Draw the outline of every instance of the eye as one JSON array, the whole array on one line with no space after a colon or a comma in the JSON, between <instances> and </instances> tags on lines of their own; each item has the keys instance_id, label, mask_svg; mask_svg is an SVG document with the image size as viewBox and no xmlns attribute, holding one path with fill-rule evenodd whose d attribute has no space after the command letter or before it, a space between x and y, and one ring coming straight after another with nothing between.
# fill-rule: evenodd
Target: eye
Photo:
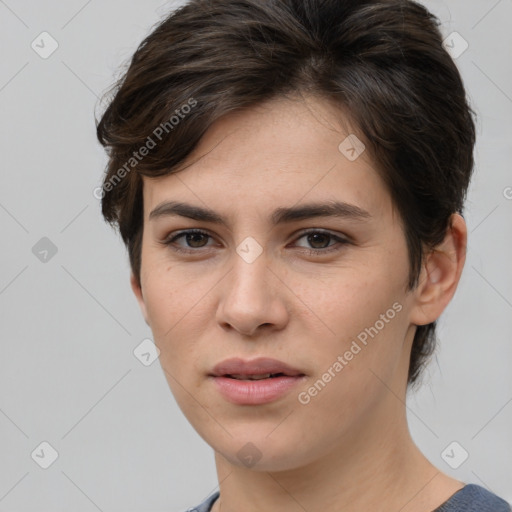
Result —
<instances>
[{"instance_id":1,"label":"eye","mask_svg":"<svg viewBox=\"0 0 512 512\"><path fill-rule=\"evenodd\" d=\"M312 230L302 233L298 240L305 238L307 239L307 243L313 246L313 249L305 247L307 253L314 256L321 256L328 253L341 250L343 246L349 243L347 240L327 231L317 230ZM328 243L329 240L336 242L330 245Z\"/></svg>"},{"instance_id":2,"label":"eye","mask_svg":"<svg viewBox=\"0 0 512 512\"><path fill-rule=\"evenodd\" d=\"M311 230L303 232L297 240L306 239L308 244L313 247L306 247L298 245L309 255L317 256L321 256L332 252L341 250L343 246L349 243L349 241L328 231L318 230ZM196 229L179 232L161 242L169 247L174 251L178 253L185 253L190 254L199 252L199 249L208 248L207 243L209 239L213 238L210 234L201 230ZM185 246L175 244L179 240L184 240ZM328 241L335 242L330 244Z\"/></svg>"},{"instance_id":3,"label":"eye","mask_svg":"<svg viewBox=\"0 0 512 512\"><path fill-rule=\"evenodd\" d=\"M163 244L170 247L173 250L180 253L189 253L198 252L194 249L200 249L207 246L203 242L208 238L213 238L209 234L203 231L199 230L187 230L179 233L174 236L163 241ZM187 247L185 248L175 245L175 242L180 239L184 239L187 244ZM192 245L188 245L189 243Z\"/></svg>"}]
</instances>

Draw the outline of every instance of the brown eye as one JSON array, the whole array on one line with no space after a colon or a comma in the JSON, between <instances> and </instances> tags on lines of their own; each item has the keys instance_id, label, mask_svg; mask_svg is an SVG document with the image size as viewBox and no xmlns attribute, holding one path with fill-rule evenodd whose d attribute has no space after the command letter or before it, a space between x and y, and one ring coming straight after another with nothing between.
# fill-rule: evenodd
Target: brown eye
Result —
<instances>
[{"instance_id":1,"label":"brown eye","mask_svg":"<svg viewBox=\"0 0 512 512\"><path fill-rule=\"evenodd\" d=\"M349 243L348 241L330 232L316 230L303 233L298 239L306 238L307 242L311 247L298 246L304 248L309 254L321 256L321 255L335 251L341 250L343 246ZM332 244L328 244L331 240L335 242Z\"/></svg>"},{"instance_id":2,"label":"brown eye","mask_svg":"<svg viewBox=\"0 0 512 512\"><path fill-rule=\"evenodd\" d=\"M191 247L203 247L203 245L200 241L204 242L206 238L204 237L209 236L202 233L193 232L191 233L185 233L184 236L187 244L191 244Z\"/></svg>"},{"instance_id":3,"label":"brown eye","mask_svg":"<svg viewBox=\"0 0 512 512\"><path fill-rule=\"evenodd\" d=\"M213 238L208 233L198 230L186 230L188 231L183 231L168 239L162 242L176 252L184 252L186 253L199 252L194 249L201 249L208 246L206 244L209 238ZM186 246L180 245L176 245L176 241L182 239L185 241Z\"/></svg>"},{"instance_id":4,"label":"brown eye","mask_svg":"<svg viewBox=\"0 0 512 512\"><path fill-rule=\"evenodd\" d=\"M323 233L315 233L307 235L308 244L309 242L313 247L317 249L325 248L329 245L326 246L325 243L329 244L329 240L332 238L330 235Z\"/></svg>"}]
</instances>

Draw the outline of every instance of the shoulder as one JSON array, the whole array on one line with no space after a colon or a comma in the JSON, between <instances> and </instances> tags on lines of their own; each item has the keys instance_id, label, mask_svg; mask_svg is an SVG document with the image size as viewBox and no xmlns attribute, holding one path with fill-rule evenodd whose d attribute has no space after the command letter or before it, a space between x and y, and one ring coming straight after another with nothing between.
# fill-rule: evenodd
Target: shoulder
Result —
<instances>
[{"instance_id":1,"label":"shoulder","mask_svg":"<svg viewBox=\"0 0 512 512\"><path fill-rule=\"evenodd\" d=\"M473 484L467 484L433 512L512 512L512 509L506 501L480 486ZM195 507L190 508L185 512L210 512L212 505L219 496L219 492L217 491Z\"/></svg>"},{"instance_id":2,"label":"shoulder","mask_svg":"<svg viewBox=\"0 0 512 512\"><path fill-rule=\"evenodd\" d=\"M480 486L473 484L467 484L436 509L432 512L512 512L510 505L506 501L489 491Z\"/></svg>"},{"instance_id":3,"label":"shoulder","mask_svg":"<svg viewBox=\"0 0 512 512\"><path fill-rule=\"evenodd\" d=\"M208 512L210 511L212 506L215 501L219 496L220 493L218 491L213 494L207 498L201 503L198 505L194 507L189 508L186 512Z\"/></svg>"}]
</instances>

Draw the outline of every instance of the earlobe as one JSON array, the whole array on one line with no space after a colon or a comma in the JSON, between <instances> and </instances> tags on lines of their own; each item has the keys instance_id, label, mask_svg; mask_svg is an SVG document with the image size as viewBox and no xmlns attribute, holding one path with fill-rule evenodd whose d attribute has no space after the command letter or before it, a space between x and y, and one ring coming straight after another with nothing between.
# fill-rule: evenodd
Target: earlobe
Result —
<instances>
[{"instance_id":1,"label":"earlobe","mask_svg":"<svg viewBox=\"0 0 512 512\"><path fill-rule=\"evenodd\" d=\"M411 312L411 323L418 325L425 325L433 322L439 317L454 295L464 266L466 253L467 231L464 219L458 214L453 214L450 220L450 224L443 242L430 251L426 256L421 272L418 286L415 291L415 304Z\"/></svg>"},{"instance_id":2,"label":"earlobe","mask_svg":"<svg viewBox=\"0 0 512 512\"><path fill-rule=\"evenodd\" d=\"M130 281L131 287L134 294L136 298L146 323L149 327L149 325L146 307L141 287L136 277L131 272Z\"/></svg>"}]
</instances>

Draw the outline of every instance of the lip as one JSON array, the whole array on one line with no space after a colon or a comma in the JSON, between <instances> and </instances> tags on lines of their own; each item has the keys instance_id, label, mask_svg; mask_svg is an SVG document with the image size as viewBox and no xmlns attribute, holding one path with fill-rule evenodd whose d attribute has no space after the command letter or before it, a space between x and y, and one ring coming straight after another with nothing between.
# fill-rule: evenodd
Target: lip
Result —
<instances>
[{"instance_id":1,"label":"lip","mask_svg":"<svg viewBox=\"0 0 512 512\"><path fill-rule=\"evenodd\" d=\"M270 358L261 357L251 360L245 360L241 358L233 358L227 359L217 364L213 369L211 375L216 377L219 376L238 374L250 376L268 373L282 373L288 376L293 376L304 375L301 371L281 361Z\"/></svg>"},{"instance_id":2,"label":"lip","mask_svg":"<svg viewBox=\"0 0 512 512\"><path fill-rule=\"evenodd\" d=\"M267 358L259 358L249 361L238 358L231 358L217 364L209 375L214 382L217 389L227 401L239 405L259 405L272 402L282 397L306 378L304 373L279 360ZM241 380L228 377L230 375L255 376L253 375L280 373L284 375L257 380Z\"/></svg>"}]
</instances>

